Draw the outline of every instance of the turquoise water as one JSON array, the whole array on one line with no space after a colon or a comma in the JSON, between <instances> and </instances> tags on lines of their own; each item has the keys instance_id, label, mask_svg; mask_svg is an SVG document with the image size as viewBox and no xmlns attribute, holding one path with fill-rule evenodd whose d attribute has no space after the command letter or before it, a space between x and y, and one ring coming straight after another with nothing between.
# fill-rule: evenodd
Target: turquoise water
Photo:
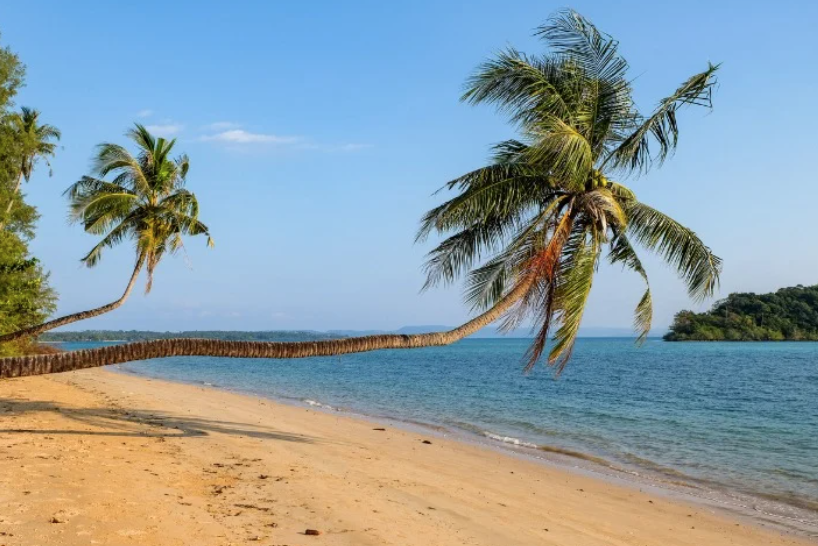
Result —
<instances>
[{"instance_id":1,"label":"turquoise water","mask_svg":"<svg viewBox=\"0 0 818 546\"><path fill-rule=\"evenodd\" d=\"M173 380L204 383L278 398L298 400L366 414L429 424L475 433L497 441L568 449L601 457L618 467L649 473L701 487L754 496L811 512L818 510L818 343L669 343L650 339L640 350L628 339L580 339L571 362L559 380L545 367L525 375L520 364L528 342L516 339L466 340L449 347L367 353L340 357L293 360L246 360L186 357L135 363L122 366L127 371Z\"/></svg>"}]
</instances>

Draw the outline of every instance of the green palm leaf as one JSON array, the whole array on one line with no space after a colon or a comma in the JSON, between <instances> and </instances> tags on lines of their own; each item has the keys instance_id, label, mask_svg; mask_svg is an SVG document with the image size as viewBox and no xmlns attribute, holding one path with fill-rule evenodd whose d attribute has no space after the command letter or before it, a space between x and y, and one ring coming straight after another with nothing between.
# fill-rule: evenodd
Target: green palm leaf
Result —
<instances>
[{"instance_id":1,"label":"green palm leaf","mask_svg":"<svg viewBox=\"0 0 818 546\"><path fill-rule=\"evenodd\" d=\"M617 231L610 246L609 259L610 264L622 263L624 267L633 271L640 275L646 283L646 289L635 310L634 317L634 327L638 334L637 343L640 344L644 342L651 329L653 317L652 295L651 294L648 276L637 254L627 238L621 231Z\"/></svg>"},{"instance_id":2,"label":"green palm leaf","mask_svg":"<svg viewBox=\"0 0 818 546\"><path fill-rule=\"evenodd\" d=\"M522 137L497 144L490 164L457 178L445 186L459 194L425 214L417 237L420 242L433 233L445 236L426 261L427 286L466 275L465 299L475 311L504 305L503 330L531 321L536 336L526 357L529 368L545 354L553 324L556 328L548 360L560 372L570 358L596 271L602 246L610 245L610 260L638 273L647 282L647 274L630 242L654 251L679 271L694 299L712 296L718 283L721 262L690 229L639 202L633 190L611 179L607 167L625 175L645 171L654 161L663 162L678 144L677 112L686 105L710 106L717 65L689 79L645 118L635 107L627 63L619 51L619 43L573 10L559 13L535 31L550 47L549 55L531 56L510 47L482 65L467 81L464 102L494 105L518 127ZM647 337L653 319L652 298L649 284L635 309L634 323L640 343ZM518 299L510 305L506 297L514 293Z\"/></svg>"},{"instance_id":3,"label":"green palm leaf","mask_svg":"<svg viewBox=\"0 0 818 546\"><path fill-rule=\"evenodd\" d=\"M144 263L148 272L148 291L152 285L153 273L165 254L175 252L182 247L182 235L206 235L208 246L214 245L208 227L199 220L199 206L195 195L183 187L190 166L188 156L170 157L176 141L156 138L142 125L137 124L126 134L137 145L137 154L133 155L123 146L107 142L98 146L93 166L96 177L84 176L64 192L70 200L71 216L74 221L81 222L87 232L103 236L102 240L81 260L90 267L99 262L104 248L110 247L129 239L133 241L139 264ZM113 177L111 182L103 179L108 176Z\"/></svg>"},{"instance_id":4,"label":"green palm leaf","mask_svg":"<svg viewBox=\"0 0 818 546\"><path fill-rule=\"evenodd\" d=\"M639 125L633 133L629 136L606 158L605 163L610 160L615 167L624 167L636 170L646 171L656 160L660 165L676 147L678 142L678 134L677 111L684 106L699 106L712 107L712 90L716 83L715 74L720 65L710 64L707 70L691 77L686 81L669 97L662 99L653 114ZM655 156L651 155L650 147L652 141L658 145L659 151Z\"/></svg>"},{"instance_id":5,"label":"green palm leaf","mask_svg":"<svg viewBox=\"0 0 818 546\"><path fill-rule=\"evenodd\" d=\"M721 268L721 261L698 237L693 231L653 208L635 201L627 203L626 208L629 221L626 233L637 243L661 256L676 269L687 285L690 296L698 301L713 295L718 285Z\"/></svg>"},{"instance_id":6,"label":"green palm leaf","mask_svg":"<svg viewBox=\"0 0 818 546\"><path fill-rule=\"evenodd\" d=\"M588 240L589 230L585 228L577 231L567 246L567 257L562 261L559 281L555 294L555 312L560 325L554 336L555 343L549 354L548 361L560 373L570 359L593 282L593 278L596 271L600 249L595 239Z\"/></svg>"}]
</instances>

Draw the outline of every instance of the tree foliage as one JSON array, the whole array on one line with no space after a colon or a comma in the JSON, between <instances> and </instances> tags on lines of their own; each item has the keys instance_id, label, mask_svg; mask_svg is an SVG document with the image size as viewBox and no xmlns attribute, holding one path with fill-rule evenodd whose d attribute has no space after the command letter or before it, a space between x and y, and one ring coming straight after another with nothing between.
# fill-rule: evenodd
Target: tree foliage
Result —
<instances>
[{"instance_id":1,"label":"tree foliage","mask_svg":"<svg viewBox=\"0 0 818 546\"><path fill-rule=\"evenodd\" d=\"M695 313L691 311L682 311L677 313L668 333L663 338L669 341L722 341L809 340L818 342L818 286L799 286L784 288L772 293L758 295L753 293L733 293L726 298L715 303L711 309L704 313Z\"/></svg>"},{"instance_id":2,"label":"tree foliage","mask_svg":"<svg viewBox=\"0 0 818 546\"><path fill-rule=\"evenodd\" d=\"M55 328L95 317L119 308L129 296L143 267L147 270L146 292L150 292L155 269L165 255L174 253L183 247L182 235L206 235L209 247L213 244L207 226L198 220L199 206L195 195L184 187L189 167L188 156L170 157L175 141L156 138L142 125L137 124L126 134L136 143L138 151L135 156L122 146L110 143L99 144L94 161L94 176L84 176L65 191L70 200L71 220L82 223L87 233L102 235L101 241L90 250L82 260L90 268L100 261L103 250L130 239L135 247L136 260L129 282L120 298L103 306L63 316L0 336L0 343L33 337Z\"/></svg>"},{"instance_id":3,"label":"tree foliage","mask_svg":"<svg viewBox=\"0 0 818 546\"><path fill-rule=\"evenodd\" d=\"M545 353L550 336L554 338L546 360L560 370L570 357L600 259L606 248L609 261L631 270L648 281L635 247L652 251L672 266L686 283L691 297L698 300L712 295L718 281L722 263L691 229L637 200L635 193L621 183L621 178L644 173L671 156L679 140L678 112L686 106L710 106L717 67L711 64L703 71L690 77L646 115L635 106L628 64L618 51L618 42L573 10L557 14L535 31L551 50L544 55L528 55L511 47L483 64L468 81L463 100L473 104L491 103L519 129L520 138L496 144L491 163L449 182L444 188L458 194L426 214L418 234L419 241L436 232L444 238L428 256L426 287L449 282L466 275L466 300L476 309L489 309L513 291L526 286L525 293L506 316L502 327L510 329L527 320L534 323L535 339L528 353L527 366L533 366ZM652 322L652 298L648 287L636 307L634 322L640 341L647 335Z\"/></svg>"},{"instance_id":4,"label":"tree foliage","mask_svg":"<svg viewBox=\"0 0 818 546\"><path fill-rule=\"evenodd\" d=\"M48 276L43 270L37 259L29 255L26 241L13 232L0 231L0 333L10 332L43 322L55 309L56 295L48 285ZM0 355L5 356L17 354L22 351L28 351L32 349L27 342L0 345Z\"/></svg>"},{"instance_id":5,"label":"tree foliage","mask_svg":"<svg viewBox=\"0 0 818 546\"><path fill-rule=\"evenodd\" d=\"M104 250L129 239L134 243L137 263L144 263L148 273L147 292L151 287L155 268L166 254L176 252L183 247L182 235L206 235L208 247L213 245L208 227L199 220L199 205L195 195L184 187L190 164L187 155L171 156L176 141L154 137L143 125L137 124L126 135L136 144L138 152L135 156L122 146L111 143L99 144L94 161L94 176L84 176L64 192L70 200L71 220L82 224L86 232L104 237L81 260L90 268L98 263ZM111 180L105 180L110 174Z\"/></svg>"},{"instance_id":6,"label":"tree foliage","mask_svg":"<svg viewBox=\"0 0 818 546\"><path fill-rule=\"evenodd\" d=\"M9 203L16 202L14 209L3 219L7 221L4 229L0 231L0 334L39 324L55 310L56 295L48 284L48 276L36 258L29 254L28 243L34 235L34 228L38 216L35 208L25 203L15 189L21 174L21 168L25 163L26 142L20 138L17 122L20 115L13 111L13 99L24 80L24 68L15 54L7 48L0 48L0 202L4 211ZM15 355L35 349L28 340L19 342L0 345L0 356Z\"/></svg>"}]
</instances>

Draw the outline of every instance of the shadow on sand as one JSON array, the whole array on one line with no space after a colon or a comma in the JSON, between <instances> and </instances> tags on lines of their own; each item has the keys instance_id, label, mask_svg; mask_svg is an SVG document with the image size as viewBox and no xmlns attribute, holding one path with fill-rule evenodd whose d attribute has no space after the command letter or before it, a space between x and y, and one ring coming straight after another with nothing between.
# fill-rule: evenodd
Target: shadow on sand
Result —
<instances>
[{"instance_id":1,"label":"shadow on sand","mask_svg":"<svg viewBox=\"0 0 818 546\"><path fill-rule=\"evenodd\" d=\"M167 412L116 407L78 408L47 401L38 401L8 398L0 398L0 434L23 434L74 435L128 437L160 437L171 438L206 437L213 433L252 438L296 442L315 442L316 438L308 436L277 431L265 426L227 421L206 419L193 416L184 416ZM98 430L78 428L54 429L28 429L8 427L9 419L23 415L44 412L56 412L80 425L104 429Z\"/></svg>"}]
</instances>

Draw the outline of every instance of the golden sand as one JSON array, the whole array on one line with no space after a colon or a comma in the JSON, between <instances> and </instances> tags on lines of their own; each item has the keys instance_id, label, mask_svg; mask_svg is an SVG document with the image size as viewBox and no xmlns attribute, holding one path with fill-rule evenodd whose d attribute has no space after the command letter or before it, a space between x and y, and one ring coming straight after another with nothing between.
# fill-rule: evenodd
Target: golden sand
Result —
<instances>
[{"instance_id":1,"label":"golden sand","mask_svg":"<svg viewBox=\"0 0 818 546\"><path fill-rule=\"evenodd\" d=\"M231 544L298 545L427 545L694 546L808 544L807 539L785 535L694 506L478 446L386 426L357 419L194 386L169 383L96 370L0 382L0 545L226 545Z\"/></svg>"}]
</instances>

